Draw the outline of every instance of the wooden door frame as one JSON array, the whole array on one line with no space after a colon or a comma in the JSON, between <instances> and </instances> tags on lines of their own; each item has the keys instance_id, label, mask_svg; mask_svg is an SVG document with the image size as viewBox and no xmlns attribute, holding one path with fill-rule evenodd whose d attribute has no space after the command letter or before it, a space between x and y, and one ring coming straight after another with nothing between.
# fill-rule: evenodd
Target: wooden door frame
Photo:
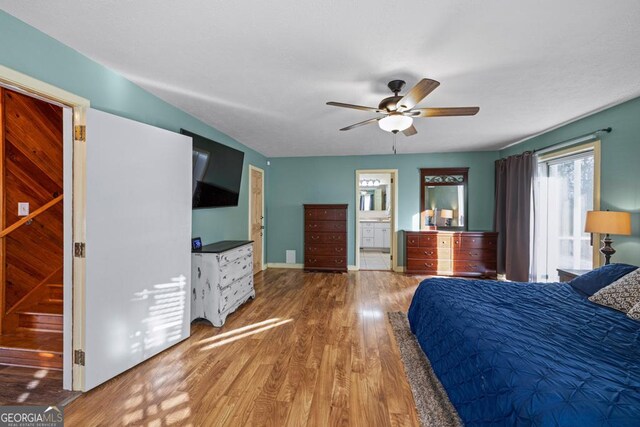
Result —
<instances>
[{"instance_id":1,"label":"wooden door frame","mask_svg":"<svg viewBox=\"0 0 640 427\"><path fill-rule=\"evenodd\" d=\"M391 191L391 218L390 223L392 235L390 241L391 246L390 251L392 257L391 270L397 272L402 272L403 268L398 265L398 246L397 242L398 226L398 169L359 169L355 171L355 202L354 206L355 216L355 222L354 226L355 230L355 242L354 246L355 250L355 269L360 270L360 229L359 225L360 217L360 211L359 206L360 202L359 195L360 187L359 183L360 179L360 175L367 174L390 174L393 181L390 185Z\"/></svg>"},{"instance_id":2,"label":"wooden door frame","mask_svg":"<svg viewBox=\"0 0 640 427\"><path fill-rule=\"evenodd\" d=\"M264 191L265 187L265 171L259 167L249 164L249 174L248 209L248 239L251 240L251 230L252 222L251 224L252 202L251 203L252 195L252 173L255 171L262 173L262 189L261 193L262 197L262 209L263 225L264 227L263 232L261 262L263 272L267 267L265 261L266 239L266 230L265 211L265 195Z\"/></svg>"},{"instance_id":3,"label":"wooden door frame","mask_svg":"<svg viewBox=\"0 0 640 427\"><path fill-rule=\"evenodd\" d=\"M46 101L56 103L72 109L73 173L72 194L64 197L72 197L72 242L84 242L86 233L85 225L86 175L86 113L90 105L89 100L4 66L0 65L0 84L14 90L21 91ZM73 256L72 287L73 296L71 317L72 321L72 346L73 352L84 349L85 335L84 325L85 313L84 297L85 287L85 261L84 257ZM72 359L72 390L84 390L84 366L75 364ZM73 252L73 248L64 248L69 250Z\"/></svg>"}]
</instances>

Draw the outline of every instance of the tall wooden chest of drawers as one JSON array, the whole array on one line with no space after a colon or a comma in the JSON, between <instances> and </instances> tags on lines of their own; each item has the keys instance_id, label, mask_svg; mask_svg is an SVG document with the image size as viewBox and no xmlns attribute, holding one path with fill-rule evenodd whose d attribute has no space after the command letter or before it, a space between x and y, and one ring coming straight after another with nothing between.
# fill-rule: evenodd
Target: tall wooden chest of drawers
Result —
<instances>
[{"instance_id":1,"label":"tall wooden chest of drawers","mask_svg":"<svg viewBox=\"0 0 640 427\"><path fill-rule=\"evenodd\" d=\"M461 232L439 231L422 231L420 232L405 232L405 254L406 264L405 273L412 274L496 278L497 258L497 232Z\"/></svg>"},{"instance_id":2,"label":"tall wooden chest of drawers","mask_svg":"<svg viewBox=\"0 0 640 427\"><path fill-rule=\"evenodd\" d=\"M347 204L304 204L304 270L311 270L347 272Z\"/></svg>"}]
</instances>

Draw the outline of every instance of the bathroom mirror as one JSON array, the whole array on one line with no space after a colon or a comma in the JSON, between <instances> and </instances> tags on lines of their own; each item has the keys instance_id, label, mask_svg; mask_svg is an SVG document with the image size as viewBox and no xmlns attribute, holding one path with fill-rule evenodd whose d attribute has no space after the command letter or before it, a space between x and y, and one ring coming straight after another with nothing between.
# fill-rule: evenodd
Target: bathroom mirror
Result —
<instances>
[{"instance_id":1,"label":"bathroom mirror","mask_svg":"<svg viewBox=\"0 0 640 427\"><path fill-rule=\"evenodd\" d=\"M467 189L468 177L468 168L421 168L420 173L420 230L467 230L467 207L468 193Z\"/></svg>"},{"instance_id":2,"label":"bathroom mirror","mask_svg":"<svg viewBox=\"0 0 640 427\"><path fill-rule=\"evenodd\" d=\"M388 210L388 185L374 185L370 186L360 186L360 211L384 211Z\"/></svg>"}]
</instances>

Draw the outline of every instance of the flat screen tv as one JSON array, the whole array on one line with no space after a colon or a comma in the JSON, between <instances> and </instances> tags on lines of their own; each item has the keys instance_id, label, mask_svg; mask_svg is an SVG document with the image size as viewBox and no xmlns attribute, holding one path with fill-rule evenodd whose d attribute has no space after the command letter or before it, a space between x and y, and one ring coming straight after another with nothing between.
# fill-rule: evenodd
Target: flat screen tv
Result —
<instances>
[{"instance_id":1,"label":"flat screen tv","mask_svg":"<svg viewBox=\"0 0 640 427\"><path fill-rule=\"evenodd\" d=\"M181 133L192 137L193 145L193 158L192 169L193 173L192 188L192 205L193 209L237 206L238 202L243 168L244 153L240 151L188 131L181 128Z\"/></svg>"}]
</instances>

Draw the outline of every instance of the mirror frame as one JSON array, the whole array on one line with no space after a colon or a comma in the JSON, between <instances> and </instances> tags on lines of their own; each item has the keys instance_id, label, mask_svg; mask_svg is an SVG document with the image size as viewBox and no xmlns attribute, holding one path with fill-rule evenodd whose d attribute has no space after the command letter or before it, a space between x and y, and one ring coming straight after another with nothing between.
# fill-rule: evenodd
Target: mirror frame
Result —
<instances>
[{"instance_id":1,"label":"mirror frame","mask_svg":"<svg viewBox=\"0 0 640 427\"><path fill-rule=\"evenodd\" d=\"M427 185L425 182L425 176L440 176L444 177L443 182L433 183L429 183L429 186L441 186L462 185L464 188L464 200L466 216L464 226L458 227L437 226L437 230L441 230L464 231L468 230L469 205L468 204L468 167L463 168L420 168L420 230L436 230L436 228L432 228L426 225L425 192ZM463 179L460 183L447 182L446 177L452 175L462 175Z\"/></svg>"}]
</instances>

